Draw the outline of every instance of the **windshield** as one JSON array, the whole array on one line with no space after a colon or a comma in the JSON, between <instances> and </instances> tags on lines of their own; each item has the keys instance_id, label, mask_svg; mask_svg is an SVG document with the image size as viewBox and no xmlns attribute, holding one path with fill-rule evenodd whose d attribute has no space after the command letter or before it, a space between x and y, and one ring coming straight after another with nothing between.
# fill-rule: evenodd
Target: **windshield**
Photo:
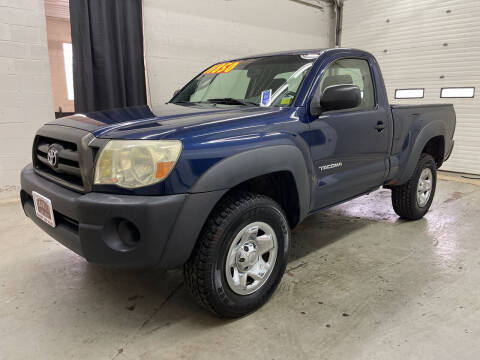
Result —
<instances>
[{"instance_id":1,"label":"windshield","mask_svg":"<svg viewBox=\"0 0 480 360\"><path fill-rule=\"evenodd\" d=\"M308 73L318 55L312 54L308 55L280 55L238 60L216 64L206 70L192 81L169 102L187 105L192 104L234 105L253 106L291 106L297 94L299 88L303 80Z\"/></svg>"}]
</instances>

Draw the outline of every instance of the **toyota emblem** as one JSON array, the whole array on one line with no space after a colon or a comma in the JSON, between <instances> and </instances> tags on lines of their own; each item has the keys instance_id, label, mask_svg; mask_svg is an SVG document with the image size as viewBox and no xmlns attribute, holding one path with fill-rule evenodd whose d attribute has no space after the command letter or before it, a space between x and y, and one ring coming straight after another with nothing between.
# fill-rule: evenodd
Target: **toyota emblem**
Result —
<instances>
[{"instance_id":1,"label":"toyota emblem","mask_svg":"<svg viewBox=\"0 0 480 360\"><path fill-rule=\"evenodd\" d=\"M50 146L47 153L47 159L52 168L57 168L58 164L58 151L55 147L51 146Z\"/></svg>"}]
</instances>

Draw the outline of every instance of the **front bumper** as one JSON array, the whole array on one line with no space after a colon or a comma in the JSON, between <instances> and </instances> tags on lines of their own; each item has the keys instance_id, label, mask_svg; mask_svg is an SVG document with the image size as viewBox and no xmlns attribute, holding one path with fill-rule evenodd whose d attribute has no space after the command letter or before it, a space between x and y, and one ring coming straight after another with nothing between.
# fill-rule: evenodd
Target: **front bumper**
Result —
<instances>
[{"instance_id":1,"label":"front bumper","mask_svg":"<svg viewBox=\"0 0 480 360\"><path fill-rule=\"evenodd\" d=\"M140 196L105 194L93 192L82 194L69 190L36 174L30 164L21 172L21 200L24 211L39 227L65 246L84 258L89 262L117 267L128 267L133 268L157 266L171 268L179 266L187 261L208 214L224 191L196 194L182 194L166 196ZM55 229L36 217L31 191L35 191L51 200L56 224ZM200 215L198 209L203 210ZM204 210L208 211L205 216Z\"/></svg>"}]
</instances>

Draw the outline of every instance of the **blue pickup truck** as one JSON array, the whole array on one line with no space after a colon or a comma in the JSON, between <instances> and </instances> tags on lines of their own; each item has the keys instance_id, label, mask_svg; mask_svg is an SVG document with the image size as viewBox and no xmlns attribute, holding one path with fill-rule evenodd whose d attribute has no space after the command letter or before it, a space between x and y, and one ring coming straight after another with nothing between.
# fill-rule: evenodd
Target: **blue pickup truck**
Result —
<instances>
[{"instance_id":1,"label":"blue pickup truck","mask_svg":"<svg viewBox=\"0 0 480 360\"><path fill-rule=\"evenodd\" d=\"M39 129L34 139L31 163L21 173L21 199L24 211L37 225L61 243L90 262L117 267L184 267L186 282L197 300L207 309L222 317L238 317L258 309L275 290L285 270L292 229L310 214L370 192L380 187L391 189L393 209L402 218L413 220L423 217L431 205L436 185L436 172L452 151L456 120L453 106L446 104L405 106L390 106L377 60L370 54L361 50L336 48L285 52L255 56L217 63L202 72L176 93L169 102L158 107L141 106L74 115L49 122Z\"/></svg>"}]
</instances>

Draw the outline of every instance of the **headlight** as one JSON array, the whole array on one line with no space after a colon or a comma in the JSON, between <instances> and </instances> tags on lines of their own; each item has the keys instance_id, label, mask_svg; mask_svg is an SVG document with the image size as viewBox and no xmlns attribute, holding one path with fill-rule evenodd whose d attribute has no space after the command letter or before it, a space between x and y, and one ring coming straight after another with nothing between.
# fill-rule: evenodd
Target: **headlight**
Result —
<instances>
[{"instance_id":1,"label":"headlight","mask_svg":"<svg viewBox=\"0 0 480 360\"><path fill-rule=\"evenodd\" d=\"M137 188L153 184L161 181L167 177L175 165L180 155L182 148L182 143L177 140L110 140L101 152L96 163L94 184L115 184L122 187L129 188Z\"/></svg>"}]
</instances>

